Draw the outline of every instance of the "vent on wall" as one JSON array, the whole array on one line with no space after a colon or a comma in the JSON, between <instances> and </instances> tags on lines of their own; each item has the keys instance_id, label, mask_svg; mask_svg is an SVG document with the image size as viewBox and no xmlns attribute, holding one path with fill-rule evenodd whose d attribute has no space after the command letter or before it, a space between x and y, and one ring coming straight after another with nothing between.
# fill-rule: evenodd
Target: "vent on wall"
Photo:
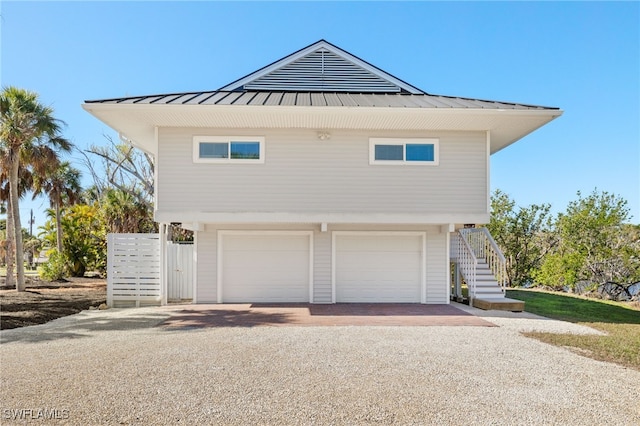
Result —
<instances>
[{"instance_id":1,"label":"vent on wall","mask_svg":"<svg viewBox=\"0 0 640 426\"><path fill-rule=\"evenodd\" d=\"M325 49L321 48L254 80L244 84L244 90L275 91L325 91L348 92L368 92L397 93L401 91L400 87L363 68L356 64Z\"/></svg>"}]
</instances>

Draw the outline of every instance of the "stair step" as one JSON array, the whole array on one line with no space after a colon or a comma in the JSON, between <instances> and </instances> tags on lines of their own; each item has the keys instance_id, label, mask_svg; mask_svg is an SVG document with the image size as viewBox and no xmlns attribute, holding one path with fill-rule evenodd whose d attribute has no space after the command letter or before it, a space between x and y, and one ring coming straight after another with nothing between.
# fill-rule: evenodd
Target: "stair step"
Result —
<instances>
[{"instance_id":1,"label":"stair step","mask_svg":"<svg viewBox=\"0 0 640 426\"><path fill-rule=\"evenodd\" d=\"M492 281L497 282L495 279L495 278L492 274L490 275L476 275L476 281Z\"/></svg>"},{"instance_id":2,"label":"stair step","mask_svg":"<svg viewBox=\"0 0 640 426\"><path fill-rule=\"evenodd\" d=\"M477 281L476 283L476 287L483 288L492 288L501 289L501 286L494 280L490 280L492 281Z\"/></svg>"},{"instance_id":3,"label":"stair step","mask_svg":"<svg viewBox=\"0 0 640 426\"><path fill-rule=\"evenodd\" d=\"M475 297L484 297L501 298L505 297L503 293L499 292L496 292L487 291L483 292L477 292L475 293Z\"/></svg>"},{"instance_id":4,"label":"stair step","mask_svg":"<svg viewBox=\"0 0 640 426\"><path fill-rule=\"evenodd\" d=\"M523 312L525 303L522 301L507 298L503 297L501 298L483 297L476 297L473 301L473 307L486 310L499 310L517 312Z\"/></svg>"}]
</instances>

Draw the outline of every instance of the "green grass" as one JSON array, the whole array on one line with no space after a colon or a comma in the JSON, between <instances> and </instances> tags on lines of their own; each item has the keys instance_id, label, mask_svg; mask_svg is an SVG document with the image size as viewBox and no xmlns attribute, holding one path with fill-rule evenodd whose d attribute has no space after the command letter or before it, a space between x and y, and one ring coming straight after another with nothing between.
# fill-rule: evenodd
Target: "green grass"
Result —
<instances>
[{"instance_id":1,"label":"green grass","mask_svg":"<svg viewBox=\"0 0 640 426\"><path fill-rule=\"evenodd\" d=\"M563 293L556 293L531 290L507 290L507 297L525 301L526 311L552 318L572 322L591 322L640 324L640 311L635 309L628 303L592 299Z\"/></svg>"},{"instance_id":2,"label":"green grass","mask_svg":"<svg viewBox=\"0 0 640 426\"><path fill-rule=\"evenodd\" d=\"M640 370L640 310L628 303L607 301L592 299L560 293L555 293L527 290L507 290L507 296L514 299L525 301L525 311L551 318L585 325L607 333L607 336L580 335L545 333L524 333L528 336L535 338L544 342L568 348L590 358L614 363Z\"/></svg>"}]
</instances>

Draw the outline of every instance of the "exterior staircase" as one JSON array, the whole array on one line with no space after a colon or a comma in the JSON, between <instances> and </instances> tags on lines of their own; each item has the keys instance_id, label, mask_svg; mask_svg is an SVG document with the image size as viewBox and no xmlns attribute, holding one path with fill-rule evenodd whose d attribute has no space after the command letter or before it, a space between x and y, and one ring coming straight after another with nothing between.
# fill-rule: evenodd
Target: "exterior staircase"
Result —
<instances>
[{"instance_id":1,"label":"exterior staircase","mask_svg":"<svg viewBox=\"0 0 640 426\"><path fill-rule=\"evenodd\" d=\"M475 286L475 298L505 298L505 293L501 285L497 280L493 272L490 268L485 259L478 259L478 262L476 266L475 277L476 281Z\"/></svg>"},{"instance_id":2,"label":"exterior staircase","mask_svg":"<svg viewBox=\"0 0 640 426\"><path fill-rule=\"evenodd\" d=\"M469 301L470 306L482 309L489 309L515 311L524 311L524 302L512 299L506 298L506 261L503 254L486 228L466 228L458 231L452 241L451 259L456 265L457 283L462 277L467 284ZM461 297L461 292L455 296Z\"/></svg>"}]
</instances>

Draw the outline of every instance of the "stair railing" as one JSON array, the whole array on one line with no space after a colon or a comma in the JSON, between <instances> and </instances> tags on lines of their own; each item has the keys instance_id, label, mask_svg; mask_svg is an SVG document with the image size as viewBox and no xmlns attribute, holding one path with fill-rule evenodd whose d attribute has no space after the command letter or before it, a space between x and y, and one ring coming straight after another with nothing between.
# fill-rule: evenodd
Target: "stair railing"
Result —
<instances>
[{"instance_id":1,"label":"stair railing","mask_svg":"<svg viewBox=\"0 0 640 426\"><path fill-rule=\"evenodd\" d=\"M507 277L506 270L506 260L503 254L487 228L467 228L458 230L462 238L458 239L468 241L468 245L477 259L484 259L492 272L501 289L503 294L506 294Z\"/></svg>"},{"instance_id":2,"label":"stair railing","mask_svg":"<svg viewBox=\"0 0 640 426\"><path fill-rule=\"evenodd\" d=\"M457 240L457 248L458 266L467 284L469 301L471 307L473 304L473 299L475 298L476 290L476 273L478 262L478 260L471 246L465 237L462 234Z\"/></svg>"}]
</instances>

